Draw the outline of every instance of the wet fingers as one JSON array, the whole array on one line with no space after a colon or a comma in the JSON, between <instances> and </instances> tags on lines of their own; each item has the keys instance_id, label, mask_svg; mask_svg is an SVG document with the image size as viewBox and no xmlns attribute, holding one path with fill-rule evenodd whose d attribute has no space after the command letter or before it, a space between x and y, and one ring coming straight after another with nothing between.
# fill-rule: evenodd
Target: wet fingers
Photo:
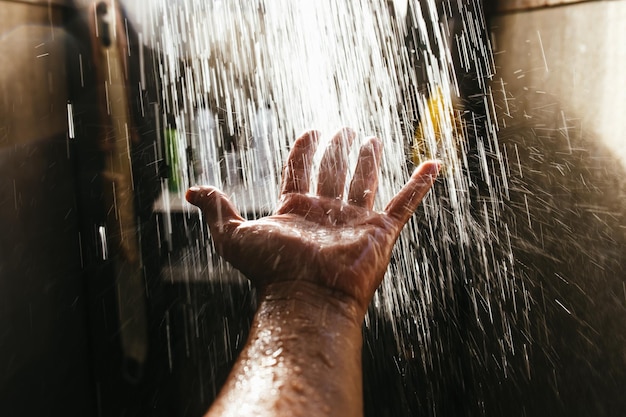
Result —
<instances>
[{"instance_id":1,"label":"wet fingers","mask_svg":"<svg viewBox=\"0 0 626 417\"><path fill-rule=\"evenodd\" d=\"M361 147L357 164L350 186L348 197L348 202L355 205L371 210L373 206L378 185L380 160L382 156L382 143L380 139L373 137L367 140Z\"/></svg>"},{"instance_id":2,"label":"wet fingers","mask_svg":"<svg viewBox=\"0 0 626 417\"><path fill-rule=\"evenodd\" d=\"M284 168L281 189L281 195L292 193L308 193L309 187L312 161L316 150L320 134L318 131L312 130L307 132L297 139L294 144Z\"/></svg>"},{"instance_id":3,"label":"wet fingers","mask_svg":"<svg viewBox=\"0 0 626 417\"><path fill-rule=\"evenodd\" d=\"M348 155L350 147L356 135L354 131L348 128L343 128L331 140L324 154L320 164L317 193L320 197L337 198L342 198L344 190L348 166Z\"/></svg>"}]
</instances>

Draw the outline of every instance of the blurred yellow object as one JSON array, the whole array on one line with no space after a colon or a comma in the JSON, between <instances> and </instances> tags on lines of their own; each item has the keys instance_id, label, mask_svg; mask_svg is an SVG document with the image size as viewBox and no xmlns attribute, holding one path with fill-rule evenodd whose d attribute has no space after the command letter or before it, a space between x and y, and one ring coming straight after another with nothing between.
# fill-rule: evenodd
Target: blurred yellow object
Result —
<instances>
[{"instance_id":1,"label":"blurred yellow object","mask_svg":"<svg viewBox=\"0 0 626 417\"><path fill-rule=\"evenodd\" d=\"M447 127L455 128L453 109L450 100L446 101L441 88L437 87L436 89L426 101L425 106L425 110L415 130L412 151L412 162L417 165L426 160L438 158L437 151L445 135L444 130Z\"/></svg>"}]
</instances>

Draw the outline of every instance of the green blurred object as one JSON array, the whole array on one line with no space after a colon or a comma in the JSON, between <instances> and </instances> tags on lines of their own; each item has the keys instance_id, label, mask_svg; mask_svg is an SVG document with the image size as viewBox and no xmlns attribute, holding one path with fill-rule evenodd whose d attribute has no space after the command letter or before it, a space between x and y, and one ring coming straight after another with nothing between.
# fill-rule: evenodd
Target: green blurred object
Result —
<instances>
[{"instance_id":1,"label":"green blurred object","mask_svg":"<svg viewBox=\"0 0 626 417\"><path fill-rule=\"evenodd\" d=\"M181 167L181 158L184 154L184 149L181 149L178 133L175 122L171 121L168 125L167 129L165 130L166 152L166 161L168 169L168 188L170 192L176 193L181 191L183 181L183 177Z\"/></svg>"}]
</instances>

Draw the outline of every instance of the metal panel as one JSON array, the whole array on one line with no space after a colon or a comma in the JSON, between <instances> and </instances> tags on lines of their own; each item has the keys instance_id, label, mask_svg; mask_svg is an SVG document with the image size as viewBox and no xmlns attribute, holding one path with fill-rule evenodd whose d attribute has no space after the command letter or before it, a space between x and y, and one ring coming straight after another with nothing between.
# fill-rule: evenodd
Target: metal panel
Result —
<instances>
[{"instance_id":1,"label":"metal panel","mask_svg":"<svg viewBox=\"0 0 626 417\"><path fill-rule=\"evenodd\" d=\"M499 129L498 140L508 158L510 201L506 202L512 213L505 220L512 237L512 245L532 306L525 318L529 324L523 347L523 354L504 384L490 382L484 407L490 411L485 415L621 416L626 408L623 389L626 384L626 279L626 150L624 138L626 102L624 68L626 61L626 1L604 2L598 1L506 14L492 19L495 58L498 71L491 85Z\"/></svg>"},{"instance_id":2,"label":"metal panel","mask_svg":"<svg viewBox=\"0 0 626 417\"><path fill-rule=\"evenodd\" d=\"M64 30L55 24L59 24L62 16L60 10L25 4L8 2L0 2L0 26L3 30L0 40L0 56L11 59L3 59L0 75L0 84L2 88L2 99L0 103L0 125L4 132L5 145L11 143L23 143L42 138L65 133L67 129L67 98L65 72Z\"/></svg>"},{"instance_id":3,"label":"metal panel","mask_svg":"<svg viewBox=\"0 0 626 417\"><path fill-rule=\"evenodd\" d=\"M621 132L626 131L626 120L623 116L626 112L626 78L623 74L623 69L626 65L626 32L624 24L626 20L626 1L597 1L547 9L515 13L497 18L494 22L496 56L498 61L498 77L504 78L508 85L507 90L515 96L526 88L543 91L557 97L566 110L580 118L586 131L596 133L596 139L609 148L616 158L626 167L626 148Z\"/></svg>"},{"instance_id":4,"label":"metal panel","mask_svg":"<svg viewBox=\"0 0 626 417\"><path fill-rule=\"evenodd\" d=\"M32 416L47 415L90 415L91 402L85 308L81 275L81 257L73 178L74 162L69 154L67 128L66 44L69 38L62 26L63 19L62 8L53 8L21 2L0 2L0 93L0 414Z\"/></svg>"},{"instance_id":5,"label":"metal panel","mask_svg":"<svg viewBox=\"0 0 626 417\"><path fill-rule=\"evenodd\" d=\"M9 3L19 3L44 6L48 7L51 6L70 6L73 4L72 0L2 0L2 2Z\"/></svg>"},{"instance_id":6,"label":"metal panel","mask_svg":"<svg viewBox=\"0 0 626 417\"><path fill-rule=\"evenodd\" d=\"M508 12L519 11L563 5L584 2L590 0L503 0L495 2L497 11L504 13Z\"/></svg>"}]
</instances>

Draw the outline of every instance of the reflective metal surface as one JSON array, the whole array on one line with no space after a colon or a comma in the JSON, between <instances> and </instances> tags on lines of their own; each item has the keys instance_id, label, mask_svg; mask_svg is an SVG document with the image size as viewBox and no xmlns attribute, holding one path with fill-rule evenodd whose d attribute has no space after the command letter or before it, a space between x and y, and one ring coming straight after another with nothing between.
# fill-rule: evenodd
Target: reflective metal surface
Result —
<instances>
[{"instance_id":1,"label":"reflective metal surface","mask_svg":"<svg viewBox=\"0 0 626 417\"><path fill-rule=\"evenodd\" d=\"M52 6L71 6L74 2L71 0L3 0L3 2L8 3L19 3L37 5L49 7Z\"/></svg>"},{"instance_id":2,"label":"reflective metal surface","mask_svg":"<svg viewBox=\"0 0 626 417\"><path fill-rule=\"evenodd\" d=\"M531 307L524 319L531 325L519 339L524 345L513 367L516 371L499 385L485 379L486 407L492 415L622 416L626 408L623 389L626 384L626 169L626 143L623 133L626 128L626 79L623 74L626 58L626 1L607 2L599 1L499 15L492 19L493 41L497 72L491 85L498 117L499 140L509 161L510 213L506 221L512 233L514 252L531 299Z\"/></svg>"},{"instance_id":3,"label":"reflective metal surface","mask_svg":"<svg viewBox=\"0 0 626 417\"><path fill-rule=\"evenodd\" d=\"M0 222L0 415L88 415L91 409L87 327L76 200L73 164L67 132L68 96L66 50L69 37L64 27L63 9L34 3L0 1Z\"/></svg>"}]
</instances>

